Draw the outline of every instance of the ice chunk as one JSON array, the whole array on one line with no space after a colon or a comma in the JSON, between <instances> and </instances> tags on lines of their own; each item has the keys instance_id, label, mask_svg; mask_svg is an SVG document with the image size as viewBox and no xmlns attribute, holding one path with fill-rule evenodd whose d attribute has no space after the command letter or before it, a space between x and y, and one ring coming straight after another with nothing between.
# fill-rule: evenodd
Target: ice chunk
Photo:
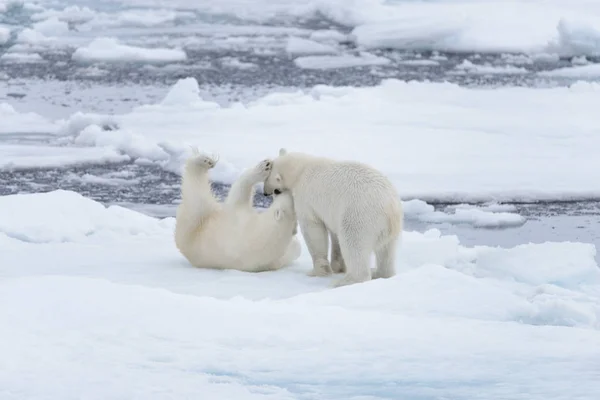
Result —
<instances>
[{"instance_id":1,"label":"ice chunk","mask_svg":"<svg viewBox=\"0 0 600 400\"><path fill-rule=\"evenodd\" d=\"M350 55L328 56L305 56L296 58L294 61L297 66L304 69L329 69L346 68L361 67L377 65L385 65L390 63L389 59L368 53L362 53L357 56Z\"/></svg>"},{"instance_id":2,"label":"ice chunk","mask_svg":"<svg viewBox=\"0 0 600 400\"><path fill-rule=\"evenodd\" d=\"M174 62L186 60L186 53L182 49L160 48L145 48L126 45L122 44L115 38L97 38L85 47L78 48L73 54L73 60L80 62L136 62L155 63Z\"/></svg>"}]
</instances>

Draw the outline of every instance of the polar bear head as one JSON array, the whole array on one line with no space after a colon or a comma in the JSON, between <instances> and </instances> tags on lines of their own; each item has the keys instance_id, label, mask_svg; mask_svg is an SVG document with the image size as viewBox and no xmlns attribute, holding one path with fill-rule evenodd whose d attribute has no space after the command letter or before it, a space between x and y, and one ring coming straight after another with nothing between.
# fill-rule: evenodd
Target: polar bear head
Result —
<instances>
[{"instance_id":1,"label":"polar bear head","mask_svg":"<svg viewBox=\"0 0 600 400\"><path fill-rule=\"evenodd\" d=\"M285 184L284 180L284 176L283 170L285 166L281 159L283 157L287 155L287 150L282 147L279 151L279 157L272 162L272 168L267 178L264 183L263 190L265 195L270 195L274 194L277 195L281 193L288 188Z\"/></svg>"},{"instance_id":2,"label":"polar bear head","mask_svg":"<svg viewBox=\"0 0 600 400\"><path fill-rule=\"evenodd\" d=\"M293 198L291 192L286 190L287 191L279 191L274 195L274 199L271 207L274 211L274 216L275 220L280 221L283 219L296 220L295 208Z\"/></svg>"}]
</instances>

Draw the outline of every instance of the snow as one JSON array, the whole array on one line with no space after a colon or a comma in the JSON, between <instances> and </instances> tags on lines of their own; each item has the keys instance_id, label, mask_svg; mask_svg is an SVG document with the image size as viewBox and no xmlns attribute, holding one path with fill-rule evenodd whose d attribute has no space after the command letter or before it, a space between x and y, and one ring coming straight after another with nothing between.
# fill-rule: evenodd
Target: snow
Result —
<instances>
[{"instance_id":1,"label":"snow","mask_svg":"<svg viewBox=\"0 0 600 400\"><path fill-rule=\"evenodd\" d=\"M588 60L586 56L576 56L571 59L571 63L574 65L585 65L590 64L590 61Z\"/></svg>"},{"instance_id":2,"label":"snow","mask_svg":"<svg viewBox=\"0 0 600 400\"><path fill-rule=\"evenodd\" d=\"M455 67L455 71L450 72L456 74L461 74L465 73L472 74L478 74L482 75L489 74L526 74L530 72L526 69L521 67L517 67L509 65L503 66L481 65L475 64L467 60L463 60L463 62Z\"/></svg>"},{"instance_id":3,"label":"snow","mask_svg":"<svg viewBox=\"0 0 600 400\"><path fill-rule=\"evenodd\" d=\"M294 60L294 63L299 67L305 69L329 69L361 67L369 66L384 65L389 64L390 60L386 58L363 52L357 56L351 55L325 56L309 56L299 57Z\"/></svg>"},{"instance_id":4,"label":"snow","mask_svg":"<svg viewBox=\"0 0 600 400\"><path fill-rule=\"evenodd\" d=\"M256 274L196 269L188 265L173 245L173 218L156 219L116 206L107 207L70 191L0 196L0 303L11 307L0 307L0 354L0 387L13 398L73 399L90 396L104 399L140 397L145 399L186 398L201 394L212 399L387 399L409 396L413 398L496 399L519 398L525 391L531 399L587 398L599 389L596 362L600 354L600 270L594 262L594 245L567 242L520 245L514 248L463 247L456 236L444 236L434 229L423 233L405 232L399 253L397 277L332 290L328 285L336 278L312 278L305 275L312 265L306 247L295 264L280 271Z\"/></svg>"},{"instance_id":5,"label":"snow","mask_svg":"<svg viewBox=\"0 0 600 400\"><path fill-rule=\"evenodd\" d=\"M47 19L33 24L33 29L38 32L44 35L49 36L61 36L67 34L69 31L68 23L60 20L56 17L51 17Z\"/></svg>"},{"instance_id":6,"label":"snow","mask_svg":"<svg viewBox=\"0 0 600 400\"><path fill-rule=\"evenodd\" d=\"M186 52L180 49L158 48L144 48L121 44L116 38L98 38L93 41L87 46L78 48L73 54L73 60L80 62L94 62L98 61L111 62L142 62L151 63L174 62L186 60Z\"/></svg>"},{"instance_id":7,"label":"snow","mask_svg":"<svg viewBox=\"0 0 600 400\"><path fill-rule=\"evenodd\" d=\"M230 184L241 171L268 156L275 156L280 147L341 159L351 159L368 163L384 172L395 184L404 200L412 199L467 202L478 201L568 200L592 198L600 195L600 182L595 177L600 163L593 149L600 147L600 138L597 134L597 111L595 105L600 99L600 85L580 82L569 87L537 89L510 87L493 89L468 88L446 83L425 83L388 80L376 87L360 88L317 86L304 92L274 92L250 103L225 106L200 99L198 85L193 77L175 84L164 103L140 106L123 115L78 114L57 123L60 133L79 145L115 148L131 157L150 159L169 170L178 172L190 145L198 145L201 150L221 155L220 162L212 172L213 179ZM113 127L109 132L102 128L105 124Z\"/></svg>"},{"instance_id":8,"label":"snow","mask_svg":"<svg viewBox=\"0 0 600 400\"><path fill-rule=\"evenodd\" d=\"M396 2L371 2L372 6L354 6L354 13L332 11L330 15L355 27L352 33L357 44L366 48L384 48L497 53L507 52L522 53L557 52L565 55L598 54L600 50L600 9L596 4L585 1L577 2L571 7L559 2L530 1L526 2L489 0L477 2L468 1Z\"/></svg>"},{"instance_id":9,"label":"snow","mask_svg":"<svg viewBox=\"0 0 600 400\"><path fill-rule=\"evenodd\" d=\"M347 35L335 30L316 30L311 33L309 38L314 41L321 42L336 43L336 44L348 41Z\"/></svg>"},{"instance_id":10,"label":"snow","mask_svg":"<svg viewBox=\"0 0 600 400\"><path fill-rule=\"evenodd\" d=\"M120 186L135 185L139 183L139 179L125 179L116 177L106 176L99 176L91 174L84 174L80 176L74 174L70 174L65 178L70 181L76 181L80 182L84 184L92 185L115 186Z\"/></svg>"},{"instance_id":11,"label":"snow","mask_svg":"<svg viewBox=\"0 0 600 400\"><path fill-rule=\"evenodd\" d=\"M128 161L130 157L108 147L64 147L41 145L3 144L0 147L0 170L61 167L85 164L91 164L121 162Z\"/></svg>"},{"instance_id":12,"label":"snow","mask_svg":"<svg viewBox=\"0 0 600 400\"><path fill-rule=\"evenodd\" d=\"M336 48L332 46L324 44L311 40L295 37L291 37L288 41L286 47L286 52L292 55L304 55L308 54L319 55L324 55L335 54L338 52Z\"/></svg>"},{"instance_id":13,"label":"snow","mask_svg":"<svg viewBox=\"0 0 600 400\"><path fill-rule=\"evenodd\" d=\"M5 44L9 41L11 32L10 28L3 26L0 25L0 46L4 45Z\"/></svg>"},{"instance_id":14,"label":"snow","mask_svg":"<svg viewBox=\"0 0 600 400\"><path fill-rule=\"evenodd\" d=\"M17 53L9 52L11 53L6 53L0 56L0 62L19 63L36 63L45 62L43 58L39 54L35 53Z\"/></svg>"},{"instance_id":15,"label":"snow","mask_svg":"<svg viewBox=\"0 0 600 400\"><path fill-rule=\"evenodd\" d=\"M0 138L5 134L31 133L42 132L48 133L56 131L57 127L55 124L48 120L33 112L23 113L18 112L14 107L6 103L0 103L0 120L2 120L2 124L0 124Z\"/></svg>"},{"instance_id":16,"label":"snow","mask_svg":"<svg viewBox=\"0 0 600 400\"><path fill-rule=\"evenodd\" d=\"M539 76L556 77L572 78L585 79L592 79L600 77L600 64L592 64L588 65L580 65L578 66L561 68L548 71L543 71L539 72Z\"/></svg>"},{"instance_id":17,"label":"snow","mask_svg":"<svg viewBox=\"0 0 600 400\"><path fill-rule=\"evenodd\" d=\"M527 220L520 215L515 213L502 211L502 207L488 206L482 209L474 207L454 207L454 213L446 213L434 210L434 206L428 204L420 200L417 199L404 202L404 209L405 215L409 218L415 218L423 222L436 223L443 223L466 224L481 228L515 227L523 225Z\"/></svg>"},{"instance_id":18,"label":"snow","mask_svg":"<svg viewBox=\"0 0 600 400\"><path fill-rule=\"evenodd\" d=\"M299 36L328 45L354 40L363 49L384 48L495 53L555 53L567 56L600 55L600 6L592 0L578 0L566 3L559 0L502 1L498 0L484 0L475 2L471 0L437 0L422 2L403 0L392 1L366 0L351 1L331 0L310 1L302 3L295 0L261 1L238 0L202 1L124 0L116 2L99 1L76 4L62 0L53 2L25 3L33 22L45 24L40 27L27 27L20 40L39 44L49 37L61 37L65 35L76 40L106 35L107 29L112 35L123 31L129 37L175 33L183 35L186 41L193 41L204 35L208 36L207 44L219 45L217 39L223 39L223 26L230 31L230 35L239 36L233 31L254 25L254 31L248 31L247 36L263 35L266 29L282 30L291 23L326 18L344 29L296 29ZM169 39L153 37L165 48L171 48ZM274 23L282 26L257 27L258 23ZM0 5L5 10L12 4L20 3L3 1ZM76 24L75 30L68 31L67 23Z\"/></svg>"},{"instance_id":19,"label":"snow","mask_svg":"<svg viewBox=\"0 0 600 400\"><path fill-rule=\"evenodd\" d=\"M437 66L440 64L439 61L430 59L417 59L415 60L404 60L399 62L399 64L415 66Z\"/></svg>"},{"instance_id":20,"label":"snow","mask_svg":"<svg viewBox=\"0 0 600 400\"><path fill-rule=\"evenodd\" d=\"M240 69L245 70L259 68L256 64L245 62L233 57L224 57L220 59L221 64L225 67L228 68Z\"/></svg>"}]
</instances>

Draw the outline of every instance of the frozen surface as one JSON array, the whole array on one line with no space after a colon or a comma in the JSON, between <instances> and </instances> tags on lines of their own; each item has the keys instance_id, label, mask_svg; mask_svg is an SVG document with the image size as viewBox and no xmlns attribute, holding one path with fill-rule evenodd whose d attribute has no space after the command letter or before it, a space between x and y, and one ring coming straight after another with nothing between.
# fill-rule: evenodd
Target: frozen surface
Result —
<instances>
[{"instance_id":1,"label":"frozen surface","mask_svg":"<svg viewBox=\"0 0 600 400\"><path fill-rule=\"evenodd\" d=\"M343 159L352 159L369 163L387 174L397 186L403 199L412 198L461 201L562 200L600 197L600 180L596 179L600 162L593 149L600 147L600 138L597 134L597 103L600 99L600 85L589 83L580 83L564 88L531 89L525 88L469 89L450 84L386 81L379 86L370 88L337 88L318 86L309 91L272 93L246 105L236 104L226 107L200 99L197 82L192 78L178 81L162 102L138 107L126 115L77 114L61 122L58 131L78 145L115 148L132 157L152 160L171 171L178 172L191 143L203 150L221 155L221 160L213 172L213 180L230 183L241 171L267 156L275 156L280 147Z\"/></svg>"},{"instance_id":2,"label":"frozen surface","mask_svg":"<svg viewBox=\"0 0 600 400\"><path fill-rule=\"evenodd\" d=\"M4 258L0 266L0 303L11 307L0 307L0 352L0 385L10 398L72 399L96 395L105 399L140 396L146 399L181 398L203 393L215 399L393 399L408 395L415 398L494 399L519 399L525 390L531 399L587 398L599 390L596 362L600 354L600 271L594 261L595 247L582 243L550 243L525 245L506 249L462 246L456 236L443 236L436 230L404 233L396 277L333 290L327 286L334 278L310 278L304 274L311 268L306 248L300 260L282 271L258 274L193 269L173 247L173 219L159 220L118 207L106 207L71 192L58 191L49 193L0 197L0 251Z\"/></svg>"},{"instance_id":3,"label":"frozen surface","mask_svg":"<svg viewBox=\"0 0 600 400\"><path fill-rule=\"evenodd\" d=\"M504 212L503 205L493 205L481 207L468 207L462 206L455 207L452 213L443 212L434 210L435 207L420 200L405 201L403 206L406 217L417 219L423 222L436 223L469 224L475 227L486 228L513 227L522 225L527 221L524 217L516 213L511 209Z\"/></svg>"},{"instance_id":4,"label":"frozen surface","mask_svg":"<svg viewBox=\"0 0 600 400\"><path fill-rule=\"evenodd\" d=\"M10 37L11 30L7 27L3 26L0 25L0 45L3 45L7 43Z\"/></svg>"},{"instance_id":5,"label":"frozen surface","mask_svg":"<svg viewBox=\"0 0 600 400\"><path fill-rule=\"evenodd\" d=\"M540 75L545 76L559 77L576 78L593 78L597 79L600 78L600 64L594 64L590 65L580 65L572 67L563 68L547 71L540 72Z\"/></svg>"},{"instance_id":6,"label":"frozen surface","mask_svg":"<svg viewBox=\"0 0 600 400\"><path fill-rule=\"evenodd\" d=\"M63 147L49 146L30 144L2 144L0 147L0 170L7 169L42 168L61 167L84 164L114 162L121 162L129 160L130 156L120 153L111 147L71 147L67 148Z\"/></svg>"},{"instance_id":7,"label":"frozen surface","mask_svg":"<svg viewBox=\"0 0 600 400\"><path fill-rule=\"evenodd\" d=\"M530 72L526 69L521 67L509 66L511 65L503 66L483 65L479 64L475 64L465 59L461 64L457 65L452 73L456 73L458 74L462 73L475 74L526 74Z\"/></svg>"},{"instance_id":8,"label":"frozen surface","mask_svg":"<svg viewBox=\"0 0 600 400\"><path fill-rule=\"evenodd\" d=\"M300 55L311 54L316 55L320 54L323 55L334 54L338 52L336 48L330 45L320 43L313 40L292 37L288 41L286 46L286 50L289 54L294 55Z\"/></svg>"},{"instance_id":9,"label":"frozen surface","mask_svg":"<svg viewBox=\"0 0 600 400\"><path fill-rule=\"evenodd\" d=\"M38 132L48 133L56 131L57 126L50 121L38 114L32 112L22 113L16 111L14 107L7 103L0 103L0 118L2 122L0 125L0 140L3 134L12 134Z\"/></svg>"},{"instance_id":10,"label":"frozen surface","mask_svg":"<svg viewBox=\"0 0 600 400\"><path fill-rule=\"evenodd\" d=\"M7 62L23 64L30 63L35 63L44 62L43 58L39 54L35 53L19 53L13 52L15 53L6 53L0 56L0 62Z\"/></svg>"},{"instance_id":11,"label":"frozen surface","mask_svg":"<svg viewBox=\"0 0 600 400\"><path fill-rule=\"evenodd\" d=\"M120 44L118 40L114 38L98 38L85 47L78 48L73 54L73 60L81 62L103 61L108 62L167 62L182 61L186 59L186 53L180 49L158 48L144 48Z\"/></svg>"},{"instance_id":12,"label":"frozen surface","mask_svg":"<svg viewBox=\"0 0 600 400\"><path fill-rule=\"evenodd\" d=\"M595 2L583 1L566 4L558 1L491 1L442 1L420 2L403 1L391 2L370 2L371 6L366 6L367 2L362 2L363 7L355 6L354 21L347 21L356 27L352 33L359 45L371 48L424 49L463 52L521 52L528 53L557 52L565 55L596 54L600 53L600 8Z\"/></svg>"},{"instance_id":13,"label":"frozen surface","mask_svg":"<svg viewBox=\"0 0 600 400\"><path fill-rule=\"evenodd\" d=\"M295 58L294 63L299 67L305 69L332 69L345 68L385 65L391 62L390 60L384 57L380 57L367 53L362 53L358 55L316 56L306 56Z\"/></svg>"}]
</instances>

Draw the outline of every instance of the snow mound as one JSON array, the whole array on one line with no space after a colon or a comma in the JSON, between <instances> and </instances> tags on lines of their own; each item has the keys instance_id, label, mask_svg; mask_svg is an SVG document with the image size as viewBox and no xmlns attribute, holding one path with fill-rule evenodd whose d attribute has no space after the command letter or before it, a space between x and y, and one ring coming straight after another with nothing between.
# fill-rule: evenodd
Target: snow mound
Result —
<instances>
[{"instance_id":1,"label":"snow mound","mask_svg":"<svg viewBox=\"0 0 600 400\"><path fill-rule=\"evenodd\" d=\"M291 37L288 41L285 48L287 53L293 55L304 55L308 54L319 55L326 55L335 54L338 52L336 48L332 46L320 43L315 41L302 38L295 37Z\"/></svg>"},{"instance_id":2,"label":"snow mound","mask_svg":"<svg viewBox=\"0 0 600 400\"><path fill-rule=\"evenodd\" d=\"M494 89L468 88L446 83L427 83L387 80L374 87L361 88L317 86L304 92L275 92L247 104L235 104L225 107L200 99L196 79L189 78L175 85L162 104L140 106L125 115L96 115L79 113L61 123L61 132L76 138L78 144L90 146L111 146L133 157L147 158L175 171L179 170L190 144L197 146L203 151L220 154L221 160L211 175L214 180L230 183L246 168L284 147L319 155L365 162L384 172L396 185L402 197L453 202L568 200L600 197L600 184L593 173L600 168L599 160L591 149L600 148L600 138L597 134L597 111L594 105L600 101L599 84L581 82L570 87L536 89L512 87ZM511 155L512 163L506 163L507 154ZM100 129L105 125L112 126L111 130Z\"/></svg>"},{"instance_id":3,"label":"snow mound","mask_svg":"<svg viewBox=\"0 0 600 400\"><path fill-rule=\"evenodd\" d=\"M576 287L582 284L597 285L600 281L600 270L594 261L596 250L592 244L563 242L565 243L526 244L517 246L509 251L505 249L491 249L481 252L477 260L477 268L481 274L519 281L535 285L549 283L565 287ZM581 257L569 260L565 255L579 253Z\"/></svg>"},{"instance_id":4,"label":"snow mound","mask_svg":"<svg viewBox=\"0 0 600 400\"><path fill-rule=\"evenodd\" d=\"M305 56L296 58L294 62L299 68L308 69L329 69L348 68L372 66L389 64L391 61L387 58L376 56L372 54L364 52L357 56L346 54L347 55L329 56Z\"/></svg>"},{"instance_id":5,"label":"snow mound","mask_svg":"<svg viewBox=\"0 0 600 400\"><path fill-rule=\"evenodd\" d=\"M9 237L26 242L39 243L73 242L83 240L86 236L116 233L138 234L155 232L162 230L158 221L152 218L118 206L113 206L106 208L101 204L70 191L57 190L52 192L31 194L13 195L0 197L0 231Z\"/></svg>"},{"instance_id":6,"label":"snow mound","mask_svg":"<svg viewBox=\"0 0 600 400\"><path fill-rule=\"evenodd\" d=\"M53 133L57 130L57 125L39 115L34 113L20 113L14 109L14 107L7 103L0 103L0 119L3 123L0 123L0 139L3 134L35 133L40 132L49 133Z\"/></svg>"},{"instance_id":7,"label":"snow mound","mask_svg":"<svg viewBox=\"0 0 600 400\"><path fill-rule=\"evenodd\" d=\"M157 63L185 61L187 58L186 52L181 49L157 48L145 48L126 45L122 44L115 38L97 38L85 47L78 48L73 54L73 60L80 62L134 62Z\"/></svg>"},{"instance_id":8,"label":"snow mound","mask_svg":"<svg viewBox=\"0 0 600 400\"><path fill-rule=\"evenodd\" d=\"M559 35L554 44L555 50L560 53L568 55L587 55L596 56L600 55L600 18L591 23L579 20L573 20L562 17L559 23L557 29Z\"/></svg>"},{"instance_id":9,"label":"snow mound","mask_svg":"<svg viewBox=\"0 0 600 400\"><path fill-rule=\"evenodd\" d=\"M69 30L68 23L60 20L56 17L51 17L47 19L33 24L33 29L43 35L51 37L62 36L68 34Z\"/></svg>"}]
</instances>

